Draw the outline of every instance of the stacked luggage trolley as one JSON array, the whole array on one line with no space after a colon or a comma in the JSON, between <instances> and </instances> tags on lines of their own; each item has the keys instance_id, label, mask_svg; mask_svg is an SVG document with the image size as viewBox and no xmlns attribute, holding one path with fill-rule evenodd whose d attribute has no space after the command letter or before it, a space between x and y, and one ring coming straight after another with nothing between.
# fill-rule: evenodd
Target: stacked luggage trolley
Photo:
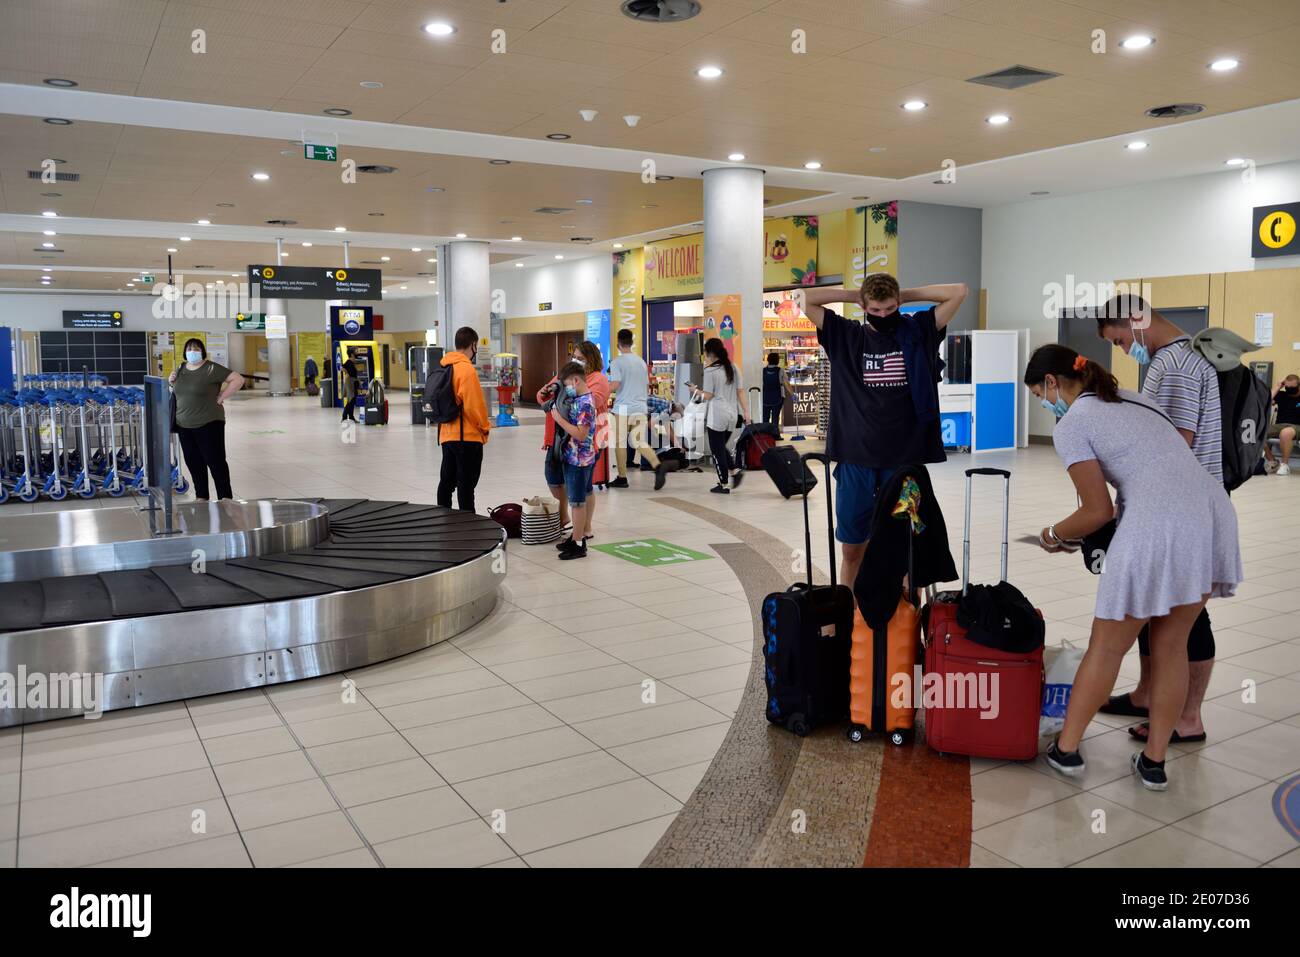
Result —
<instances>
[{"instance_id":1,"label":"stacked luggage trolley","mask_svg":"<svg viewBox=\"0 0 1300 957\"><path fill-rule=\"evenodd\" d=\"M27 377L24 389L0 391L0 504L12 497L28 503L41 498L57 501L73 496L89 499L101 494L117 497L130 493L147 494L144 432L144 391L137 387L111 387L99 376L43 374ZM171 481L175 491L184 493L189 486L181 471L173 437L171 457Z\"/></svg>"}]
</instances>

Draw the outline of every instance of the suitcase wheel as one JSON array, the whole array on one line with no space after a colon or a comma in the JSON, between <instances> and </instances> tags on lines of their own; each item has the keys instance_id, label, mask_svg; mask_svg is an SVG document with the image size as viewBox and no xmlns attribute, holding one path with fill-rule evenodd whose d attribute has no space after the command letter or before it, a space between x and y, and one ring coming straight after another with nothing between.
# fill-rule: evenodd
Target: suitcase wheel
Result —
<instances>
[{"instance_id":1,"label":"suitcase wheel","mask_svg":"<svg viewBox=\"0 0 1300 957\"><path fill-rule=\"evenodd\" d=\"M864 739L865 733L865 728L861 725L855 724L850 726L847 732L847 736L850 741L854 743L859 743Z\"/></svg>"},{"instance_id":2,"label":"suitcase wheel","mask_svg":"<svg viewBox=\"0 0 1300 957\"><path fill-rule=\"evenodd\" d=\"M806 736L810 730L802 713L795 713L790 716L786 723L786 729L801 737Z\"/></svg>"},{"instance_id":3,"label":"suitcase wheel","mask_svg":"<svg viewBox=\"0 0 1300 957\"><path fill-rule=\"evenodd\" d=\"M891 733L890 738L891 743L896 746L901 746L906 743L907 735L903 730L896 730Z\"/></svg>"}]
</instances>

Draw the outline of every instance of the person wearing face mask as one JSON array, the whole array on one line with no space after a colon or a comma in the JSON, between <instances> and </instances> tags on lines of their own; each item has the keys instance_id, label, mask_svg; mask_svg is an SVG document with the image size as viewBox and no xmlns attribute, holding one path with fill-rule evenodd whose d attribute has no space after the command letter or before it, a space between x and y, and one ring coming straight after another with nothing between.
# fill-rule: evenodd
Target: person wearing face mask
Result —
<instances>
[{"instance_id":1,"label":"person wearing face mask","mask_svg":"<svg viewBox=\"0 0 1300 957\"><path fill-rule=\"evenodd\" d=\"M1223 481L1222 424L1218 373L1208 361L1192 348L1191 336L1152 309L1147 301L1136 295L1115 295L1102 306L1097 317L1099 336L1127 352L1145 371L1141 393L1166 414L1203 468L1219 482ZM1174 733L1174 743L1195 743L1207 740L1200 710L1212 675L1216 650L1209 613L1203 610L1195 624L1187 647L1191 663L1187 700ZM1140 681L1134 691L1113 697L1101 710L1105 713L1146 718L1148 709L1151 674L1149 629L1143 628L1139 636ZM1145 722L1129 729L1133 737L1144 740L1148 730Z\"/></svg>"},{"instance_id":2,"label":"person wearing face mask","mask_svg":"<svg viewBox=\"0 0 1300 957\"><path fill-rule=\"evenodd\" d=\"M1283 476L1290 474L1289 460L1293 449L1300 421L1300 376L1291 374L1278 382L1274 389L1273 400L1276 410L1274 420L1268 429L1268 439L1278 439L1281 455L1280 460L1274 456L1271 445L1266 442L1265 449L1266 456L1276 475Z\"/></svg>"},{"instance_id":3,"label":"person wearing face mask","mask_svg":"<svg viewBox=\"0 0 1300 957\"><path fill-rule=\"evenodd\" d=\"M1118 517L1118 525L1101 569L1090 641L1074 681L1063 730L1047 751L1046 760L1056 771L1073 777L1084 773L1085 763L1079 748L1088 725L1108 699L1124 657L1145 625L1149 627L1152 658L1149 685L1149 730L1130 764L1146 789L1166 790L1165 756L1188 694L1188 641L1196 621L1210 597L1231 597L1243 578L1236 515L1222 484L1203 468L1165 414L1152 399L1119 388L1115 378L1096 363L1062 345L1052 344L1036 349L1027 366L1023 381L1045 406L1061 416L1053 431L1053 444L1076 489L1079 508L1039 532L1038 543L1048 552L1060 551ZM1113 504L1107 484L1115 486L1117 504Z\"/></svg>"},{"instance_id":4,"label":"person wearing face mask","mask_svg":"<svg viewBox=\"0 0 1300 957\"><path fill-rule=\"evenodd\" d=\"M842 546L840 581L853 587L865 553L877 492L900 465L945 462L939 419L938 381L941 367L938 352L945 327L955 317L969 290L961 283L901 289L895 277L884 273L868 274L860 289L812 289L795 291L795 302L818 329L818 339L831 363L831 401L826 452L835 463L836 538ZM859 304L865 311L865 322L851 321L824 307L839 302ZM932 301L933 307L910 315L899 313L900 304Z\"/></svg>"},{"instance_id":5,"label":"person wearing face mask","mask_svg":"<svg viewBox=\"0 0 1300 957\"><path fill-rule=\"evenodd\" d=\"M233 499L229 467L226 460L224 401L242 388L245 379L239 374L208 359L203 341L192 337L184 345L185 363L168 377L175 395L175 424L184 459L192 480L196 500L207 500L209 496L208 472L211 472L218 499Z\"/></svg>"},{"instance_id":6,"label":"person wearing face mask","mask_svg":"<svg viewBox=\"0 0 1300 957\"><path fill-rule=\"evenodd\" d=\"M705 417L705 428L719 483L709 491L719 494L730 494L731 487L738 488L745 475L734 461L728 447L732 430L736 428L738 415L745 425L752 422L748 407L747 396L740 378L740 370L732 364L730 356L722 339L715 337L705 341L702 358L704 363L703 387L692 387L692 393L696 401L707 402Z\"/></svg>"},{"instance_id":7,"label":"person wearing face mask","mask_svg":"<svg viewBox=\"0 0 1300 957\"><path fill-rule=\"evenodd\" d=\"M550 416L568 437L563 450L563 482L572 514L574 535L559 547L559 560L566 561L585 558L587 554L587 541L579 532L588 525L587 512L590 502L588 497L592 488L592 473L599 451L596 440L597 412L593 397L587 385L589 371L582 363L570 362L560 370L558 377L564 388L565 403L555 403Z\"/></svg>"},{"instance_id":8,"label":"person wearing face mask","mask_svg":"<svg viewBox=\"0 0 1300 957\"><path fill-rule=\"evenodd\" d=\"M481 472L484 448L491 427L481 385L474 363L477 355L478 334L472 327L461 327L454 335L454 350L443 356L440 365L452 367L452 383L460 413L455 420L442 423L439 428L439 440L442 451L440 479L437 489L437 505L450 509L454 491L459 510L475 512L474 493Z\"/></svg>"}]
</instances>

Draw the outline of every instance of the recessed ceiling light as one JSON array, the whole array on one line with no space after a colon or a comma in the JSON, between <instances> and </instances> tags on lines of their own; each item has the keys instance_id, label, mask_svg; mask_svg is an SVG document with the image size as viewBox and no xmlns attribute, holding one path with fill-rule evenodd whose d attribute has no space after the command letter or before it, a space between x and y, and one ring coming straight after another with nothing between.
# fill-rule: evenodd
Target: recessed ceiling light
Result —
<instances>
[{"instance_id":1,"label":"recessed ceiling light","mask_svg":"<svg viewBox=\"0 0 1300 957\"><path fill-rule=\"evenodd\" d=\"M425 261L428 263L436 263L436 259L434 258L430 258Z\"/></svg>"},{"instance_id":2,"label":"recessed ceiling light","mask_svg":"<svg viewBox=\"0 0 1300 957\"><path fill-rule=\"evenodd\" d=\"M43 266L42 271L46 273L52 272L52 268L50 267L44 267Z\"/></svg>"},{"instance_id":3,"label":"recessed ceiling light","mask_svg":"<svg viewBox=\"0 0 1300 957\"><path fill-rule=\"evenodd\" d=\"M310 242L303 242L301 245L304 247L311 247L314 245Z\"/></svg>"},{"instance_id":4,"label":"recessed ceiling light","mask_svg":"<svg viewBox=\"0 0 1300 957\"><path fill-rule=\"evenodd\" d=\"M175 253L179 250L175 247L168 247L166 251L169 253Z\"/></svg>"},{"instance_id":5,"label":"recessed ceiling light","mask_svg":"<svg viewBox=\"0 0 1300 957\"><path fill-rule=\"evenodd\" d=\"M344 226L337 226L333 228L335 232L346 232L347 228Z\"/></svg>"},{"instance_id":6,"label":"recessed ceiling light","mask_svg":"<svg viewBox=\"0 0 1300 957\"><path fill-rule=\"evenodd\" d=\"M136 283L128 281L126 285L129 287L133 287Z\"/></svg>"},{"instance_id":7,"label":"recessed ceiling light","mask_svg":"<svg viewBox=\"0 0 1300 957\"><path fill-rule=\"evenodd\" d=\"M198 225L209 225L210 221L206 219L200 219L196 221Z\"/></svg>"},{"instance_id":8,"label":"recessed ceiling light","mask_svg":"<svg viewBox=\"0 0 1300 957\"><path fill-rule=\"evenodd\" d=\"M511 161L502 159L491 159L488 161L490 165L510 165Z\"/></svg>"},{"instance_id":9,"label":"recessed ceiling light","mask_svg":"<svg viewBox=\"0 0 1300 957\"><path fill-rule=\"evenodd\" d=\"M810 170L817 170L821 168L822 164L818 161L809 161L804 164L804 168Z\"/></svg>"},{"instance_id":10,"label":"recessed ceiling light","mask_svg":"<svg viewBox=\"0 0 1300 957\"><path fill-rule=\"evenodd\" d=\"M696 70L696 72L699 77L707 79L713 79L722 76L724 72L722 68L712 65L707 65Z\"/></svg>"},{"instance_id":11,"label":"recessed ceiling light","mask_svg":"<svg viewBox=\"0 0 1300 957\"><path fill-rule=\"evenodd\" d=\"M185 236L179 237L180 242L187 242L191 241L191 237Z\"/></svg>"},{"instance_id":12,"label":"recessed ceiling light","mask_svg":"<svg viewBox=\"0 0 1300 957\"><path fill-rule=\"evenodd\" d=\"M1133 141L1125 145L1125 149L1132 151L1139 151L1144 150L1148 147L1148 143L1144 141Z\"/></svg>"},{"instance_id":13,"label":"recessed ceiling light","mask_svg":"<svg viewBox=\"0 0 1300 957\"><path fill-rule=\"evenodd\" d=\"M71 88L80 85L75 81L64 78L48 78L43 80L43 83L50 86L62 88Z\"/></svg>"},{"instance_id":14,"label":"recessed ceiling light","mask_svg":"<svg viewBox=\"0 0 1300 957\"><path fill-rule=\"evenodd\" d=\"M654 178L656 182L667 182L672 181L676 178L671 175L656 175Z\"/></svg>"},{"instance_id":15,"label":"recessed ceiling light","mask_svg":"<svg viewBox=\"0 0 1300 957\"><path fill-rule=\"evenodd\" d=\"M289 258L289 254L287 253L282 253L280 254L282 258Z\"/></svg>"},{"instance_id":16,"label":"recessed ceiling light","mask_svg":"<svg viewBox=\"0 0 1300 957\"><path fill-rule=\"evenodd\" d=\"M430 35L442 37L451 35L456 32L456 27L450 24L439 21L429 23L424 25L423 30Z\"/></svg>"},{"instance_id":17,"label":"recessed ceiling light","mask_svg":"<svg viewBox=\"0 0 1300 957\"><path fill-rule=\"evenodd\" d=\"M436 186L427 186L425 189L426 192L440 193L445 191L445 188Z\"/></svg>"},{"instance_id":18,"label":"recessed ceiling light","mask_svg":"<svg viewBox=\"0 0 1300 957\"><path fill-rule=\"evenodd\" d=\"M47 210L42 212L42 216L48 218L55 218L58 216L57 212L51 210Z\"/></svg>"},{"instance_id":19,"label":"recessed ceiling light","mask_svg":"<svg viewBox=\"0 0 1300 957\"><path fill-rule=\"evenodd\" d=\"M345 108L339 108L327 108L322 111L325 115L340 117L352 115L352 111Z\"/></svg>"},{"instance_id":20,"label":"recessed ceiling light","mask_svg":"<svg viewBox=\"0 0 1300 957\"><path fill-rule=\"evenodd\" d=\"M62 126L72 125L73 121L65 118L53 117L48 117L43 119L46 124Z\"/></svg>"},{"instance_id":21,"label":"recessed ceiling light","mask_svg":"<svg viewBox=\"0 0 1300 957\"><path fill-rule=\"evenodd\" d=\"M1138 34L1127 38L1120 42L1120 46L1125 49L1135 50L1147 48L1155 42L1154 38L1147 35Z\"/></svg>"},{"instance_id":22,"label":"recessed ceiling light","mask_svg":"<svg viewBox=\"0 0 1300 957\"><path fill-rule=\"evenodd\" d=\"M381 256L381 261L386 261L384 262L390 261L391 257L387 256Z\"/></svg>"},{"instance_id":23,"label":"recessed ceiling light","mask_svg":"<svg viewBox=\"0 0 1300 957\"><path fill-rule=\"evenodd\" d=\"M406 290L408 287L405 285L401 285L399 288L402 290Z\"/></svg>"},{"instance_id":24,"label":"recessed ceiling light","mask_svg":"<svg viewBox=\"0 0 1300 957\"><path fill-rule=\"evenodd\" d=\"M360 81L360 86L369 89L381 89L385 85L380 81L366 80L368 81Z\"/></svg>"},{"instance_id":25,"label":"recessed ceiling light","mask_svg":"<svg viewBox=\"0 0 1300 957\"><path fill-rule=\"evenodd\" d=\"M411 247L411 251L417 253L422 251L422 247Z\"/></svg>"},{"instance_id":26,"label":"recessed ceiling light","mask_svg":"<svg viewBox=\"0 0 1300 957\"><path fill-rule=\"evenodd\" d=\"M523 263L515 263L515 268L522 268Z\"/></svg>"},{"instance_id":27,"label":"recessed ceiling light","mask_svg":"<svg viewBox=\"0 0 1300 957\"><path fill-rule=\"evenodd\" d=\"M1231 71L1239 66L1239 61L1234 58L1222 58L1211 62L1207 67L1213 71L1218 72Z\"/></svg>"},{"instance_id":28,"label":"recessed ceiling light","mask_svg":"<svg viewBox=\"0 0 1300 957\"><path fill-rule=\"evenodd\" d=\"M41 244L43 248L55 248L55 244L51 242L45 242Z\"/></svg>"},{"instance_id":29,"label":"recessed ceiling light","mask_svg":"<svg viewBox=\"0 0 1300 957\"><path fill-rule=\"evenodd\" d=\"M640 208L645 209L651 209L658 208L658 204L641 204Z\"/></svg>"},{"instance_id":30,"label":"recessed ceiling light","mask_svg":"<svg viewBox=\"0 0 1300 957\"><path fill-rule=\"evenodd\" d=\"M576 203L579 205L592 205L594 201L588 198L577 199Z\"/></svg>"},{"instance_id":31,"label":"recessed ceiling light","mask_svg":"<svg viewBox=\"0 0 1300 957\"><path fill-rule=\"evenodd\" d=\"M456 238L461 238L459 239L467 238L467 234L466 234L462 232L456 234Z\"/></svg>"},{"instance_id":32,"label":"recessed ceiling light","mask_svg":"<svg viewBox=\"0 0 1300 957\"><path fill-rule=\"evenodd\" d=\"M917 100L910 100L902 104L903 110L914 112L924 110L928 105L925 101Z\"/></svg>"},{"instance_id":33,"label":"recessed ceiling light","mask_svg":"<svg viewBox=\"0 0 1300 957\"><path fill-rule=\"evenodd\" d=\"M238 278L239 274L237 273L233 273L229 275L233 278Z\"/></svg>"},{"instance_id":34,"label":"recessed ceiling light","mask_svg":"<svg viewBox=\"0 0 1300 957\"><path fill-rule=\"evenodd\" d=\"M53 236L57 235L55 231L51 230L46 230L42 232L46 236Z\"/></svg>"},{"instance_id":35,"label":"recessed ceiling light","mask_svg":"<svg viewBox=\"0 0 1300 957\"><path fill-rule=\"evenodd\" d=\"M548 139L555 140L566 140L571 139L571 135L566 133L556 132L546 134Z\"/></svg>"},{"instance_id":36,"label":"recessed ceiling light","mask_svg":"<svg viewBox=\"0 0 1300 957\"><path fill-rule=\"evenodd\" d=\"M617 243L613 243L613 248L620 249L618 248L623 248L623 243L619 243L615 242Z\"/></svg>"},{"instance_id":37,"label":"recessed ceiling light","mask_svg":"<svg viewBox=\"0 0 1300 957\"><path fill-rule=\"evenodd\" d=\"M743 161L746 157L744 153L738 152L734 152L728 155L728 160L735 162Z\"/></svg>"},{"instance_id":38,"label":"recessed ceiling light","mask_svg":"<svg viewBox=\"0 0 1300 957\"><path fill-rule=\"evenodd\" d=\"M251 174L251 178L257 181L266 181L270 179L269 174L264 172L255 172Z\"/></svg>"},{"instance_id":39,"label":"recessed ceiling light","mask_svg":"<svg viewBox=\"0 0 1300 957\"><path fill-rule=\"evenodd\" d=\"M874 153L878 153L885 152L888 148L881 146L874 146L868 148L868 152Z\"/></svg>"},{"instance_id":40,"label":"recessed ceiling light","mask_svg":"<svg viewBox=\"0 0 1300 957\"><path fill-rule=\"evenodd\" d=\"M992 125L1003 125L1009 123L1010 117L1005 114L993 114L986 118L986 122Z\"/></svg>"},{"instance_id":41,"label":"recessed ceiling light","mask_svg":"<svg viewBox=\"0 0 1300 957\"><path fill-rule=\"evenodd\" d=\"M564 259L564 255L562 254L557 254L553 257L557 260L562 260Z\"/></svg>"},{"instance_id":42,"label":"recessed ceiling light","mask_svg":"<svg viewBox=\"0 0 1300 957\"><path fill-rule=\"evenodd\" d=\"M1241 166L1245 165L1246 161L1244 158L1231 158L1224 162L1226 166L1233 167Z\"/></svg>"},{"instance_id":43,"label":"recessed ceiling light","mask_svg":"<svg viewBox=\"0 0 1300 957\"><path fill-rule=\"evenodd\" d=\"M517 242L522 240L522 236L512 236L511 239L512 242Z\"/></svg>"}]
</instances>

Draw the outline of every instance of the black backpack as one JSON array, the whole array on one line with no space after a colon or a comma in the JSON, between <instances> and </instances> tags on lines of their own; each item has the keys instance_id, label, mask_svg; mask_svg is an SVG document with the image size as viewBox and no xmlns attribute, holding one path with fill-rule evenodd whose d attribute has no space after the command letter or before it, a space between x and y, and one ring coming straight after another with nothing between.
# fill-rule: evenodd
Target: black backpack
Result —
<instances>
[{"instance_id":1,"label":"black backpack","mask_svg":"<svg viewBox=\"0 0 1300 957\"><path fill-rule=\"evenodd\" d=\"M1238 365L1229 372L1218 372L1222 417L1223 479L1225 488L1230 492L1241 486L1254 474L1262 458L1266 441L1271 407L1271 396L1267 385L1246 366Z\"/></svg>"},{"instance_id":2,"label":"black backpack","mask_svg":"<svg viewBox=\"0 0 1300 957\"><path fill-rule=\"evenodd\" d=\"M423 401L426 418L435 423L449 423L461 416L461 407L456 397L454 386L453 366L449 365L440 365L430 373L426 381Z\"/></svg>"}]
</instances>

